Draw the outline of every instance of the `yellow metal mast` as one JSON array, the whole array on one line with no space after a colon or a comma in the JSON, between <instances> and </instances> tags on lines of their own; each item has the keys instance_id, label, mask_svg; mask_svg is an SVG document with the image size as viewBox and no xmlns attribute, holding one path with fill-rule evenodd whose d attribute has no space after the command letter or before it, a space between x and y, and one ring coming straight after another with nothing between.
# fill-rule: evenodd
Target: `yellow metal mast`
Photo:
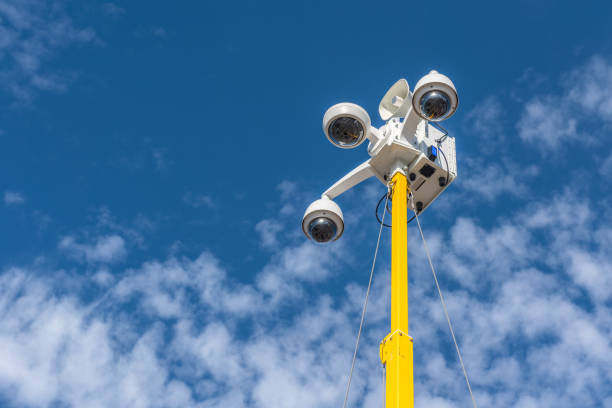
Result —
<instances>
[{"instance_id":1,"label":"yellow metal mast","mask_svg":"<svg viewBox=\"0 0 612 408\"><path fill-rule=\"evenodd\" d=\"M408 276L407 253L407 195L409 190L406 177L403 173L398 171L392 178L391 182L392 206L392 235L391 292L391 323L390 332L382 341L380 345L380 356L382 364L386 366L386 408L414 408L413 353L413 340L408 334Z\"/></svg>"}]
</instances>

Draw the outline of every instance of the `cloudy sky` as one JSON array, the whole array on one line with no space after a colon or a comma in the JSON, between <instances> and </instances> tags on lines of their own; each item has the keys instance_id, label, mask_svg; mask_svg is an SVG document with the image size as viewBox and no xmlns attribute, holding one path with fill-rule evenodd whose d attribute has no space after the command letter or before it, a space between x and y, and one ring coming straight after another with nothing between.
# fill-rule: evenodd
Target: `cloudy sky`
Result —
<instances>
[{"instance_id":1,"label":"cloudy sky","mask_svg":"<svg viewBox=\"0 0 612 408\"><path fill-rule=\"evenodd\" d=\"M304 239L299 226L305 207L343 174L367 158L366 147L345 151L330 145L321 131L322 114L334 103L350 100L365 107L378 127L377 105L387 88L402 76L412 85L432 68L448 75L459 89L459 112L444 124L456 139L459 177L421 217L479 407L612 407L612 147L612 6L602 2L439 2L372 4L357 2L131 2L0 0L0 405L4 407L226 407L307 408L341 407L378 229L373 210L385 186L372 179L337 200L345 213L346 231L341 241L318 247ZM470 400L415 226L409 225L410 334L414 337L416 407L470 407ZM350 407L383 407L383 371L378 358L378 342L388 333L390 233L385 229L350 399Z\"/></svg>"}]
</instances>

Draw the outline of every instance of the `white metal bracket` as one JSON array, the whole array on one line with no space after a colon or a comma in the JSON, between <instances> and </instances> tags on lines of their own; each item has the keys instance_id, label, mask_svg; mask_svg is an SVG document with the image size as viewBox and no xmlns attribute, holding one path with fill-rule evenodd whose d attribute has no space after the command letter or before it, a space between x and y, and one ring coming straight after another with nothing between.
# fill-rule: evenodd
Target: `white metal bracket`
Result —
<instances>
[{"instance_id":1,"label":"white metal bracket","mask_svg":"<svg viewBox=\"0 0 612 408\"><path fill-rule=\"evenodd\" d=\"M322 194L332 200L354 186L375 175L375 171L371 165L371 158L354 169L339 180Z\"/></svg>"}]
</instances>

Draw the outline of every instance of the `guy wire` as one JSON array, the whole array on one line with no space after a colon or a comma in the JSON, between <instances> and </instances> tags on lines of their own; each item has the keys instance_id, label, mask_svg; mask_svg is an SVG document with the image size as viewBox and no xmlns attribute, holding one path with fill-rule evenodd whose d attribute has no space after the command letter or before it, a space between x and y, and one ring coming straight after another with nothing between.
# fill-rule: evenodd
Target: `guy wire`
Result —
<instances>
[{"instance_id":1,"label":"guy wire","mask_svg":"<svg viewBox=\"0 0 612 408\"><path fill-rule=\"evenodd\" d=\"M468 376L456 338L442 293L432 261L428 247L426 242L416 210L414 206L414 201L411 194L410 200L413 211L414 211L418 227L423 243L424 247L434 279L435 284L443 307L444 312L459 360L473 404L473 408L477 408L476 402L472 391Z\"/></svg>"},{"instance_id":2,"label":"guy wire","mask_svg":"<svg viewBox=\"0 0 612 408\"><path fill-rule=\"evenodd\" d=\"M362 331L365 319L365 316L374 273L382 232L384 224L384 220L386 212L386 206L389 194L386 194L387 199L383 211L382 219L380 223L380 227L376 246L372 265L367 289L363 308L361 316L361 320L359 328L353 357L346 390L343 408L346 408L348 401L348 397L354 369Z\"/></svg>"}]
</instances>

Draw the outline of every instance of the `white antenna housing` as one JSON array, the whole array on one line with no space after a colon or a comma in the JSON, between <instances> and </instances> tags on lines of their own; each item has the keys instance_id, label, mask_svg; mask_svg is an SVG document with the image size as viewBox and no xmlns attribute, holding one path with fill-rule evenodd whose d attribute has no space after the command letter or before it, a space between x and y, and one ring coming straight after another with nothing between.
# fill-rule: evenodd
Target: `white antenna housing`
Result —
<instances>
[{"instance_id":1,"label":"white antenna housing","mask_svg":"<svg viewBox=\"0 0 612 408\"><path fill-rule=\"evenodd\" d=\"M412 102L412 95L411 95L408 83L405 79L400 79L386 92L379 105L379 113L382 119L386 121L394 117L403 117L407 114Z\"/></svg>"}]
</instances>

